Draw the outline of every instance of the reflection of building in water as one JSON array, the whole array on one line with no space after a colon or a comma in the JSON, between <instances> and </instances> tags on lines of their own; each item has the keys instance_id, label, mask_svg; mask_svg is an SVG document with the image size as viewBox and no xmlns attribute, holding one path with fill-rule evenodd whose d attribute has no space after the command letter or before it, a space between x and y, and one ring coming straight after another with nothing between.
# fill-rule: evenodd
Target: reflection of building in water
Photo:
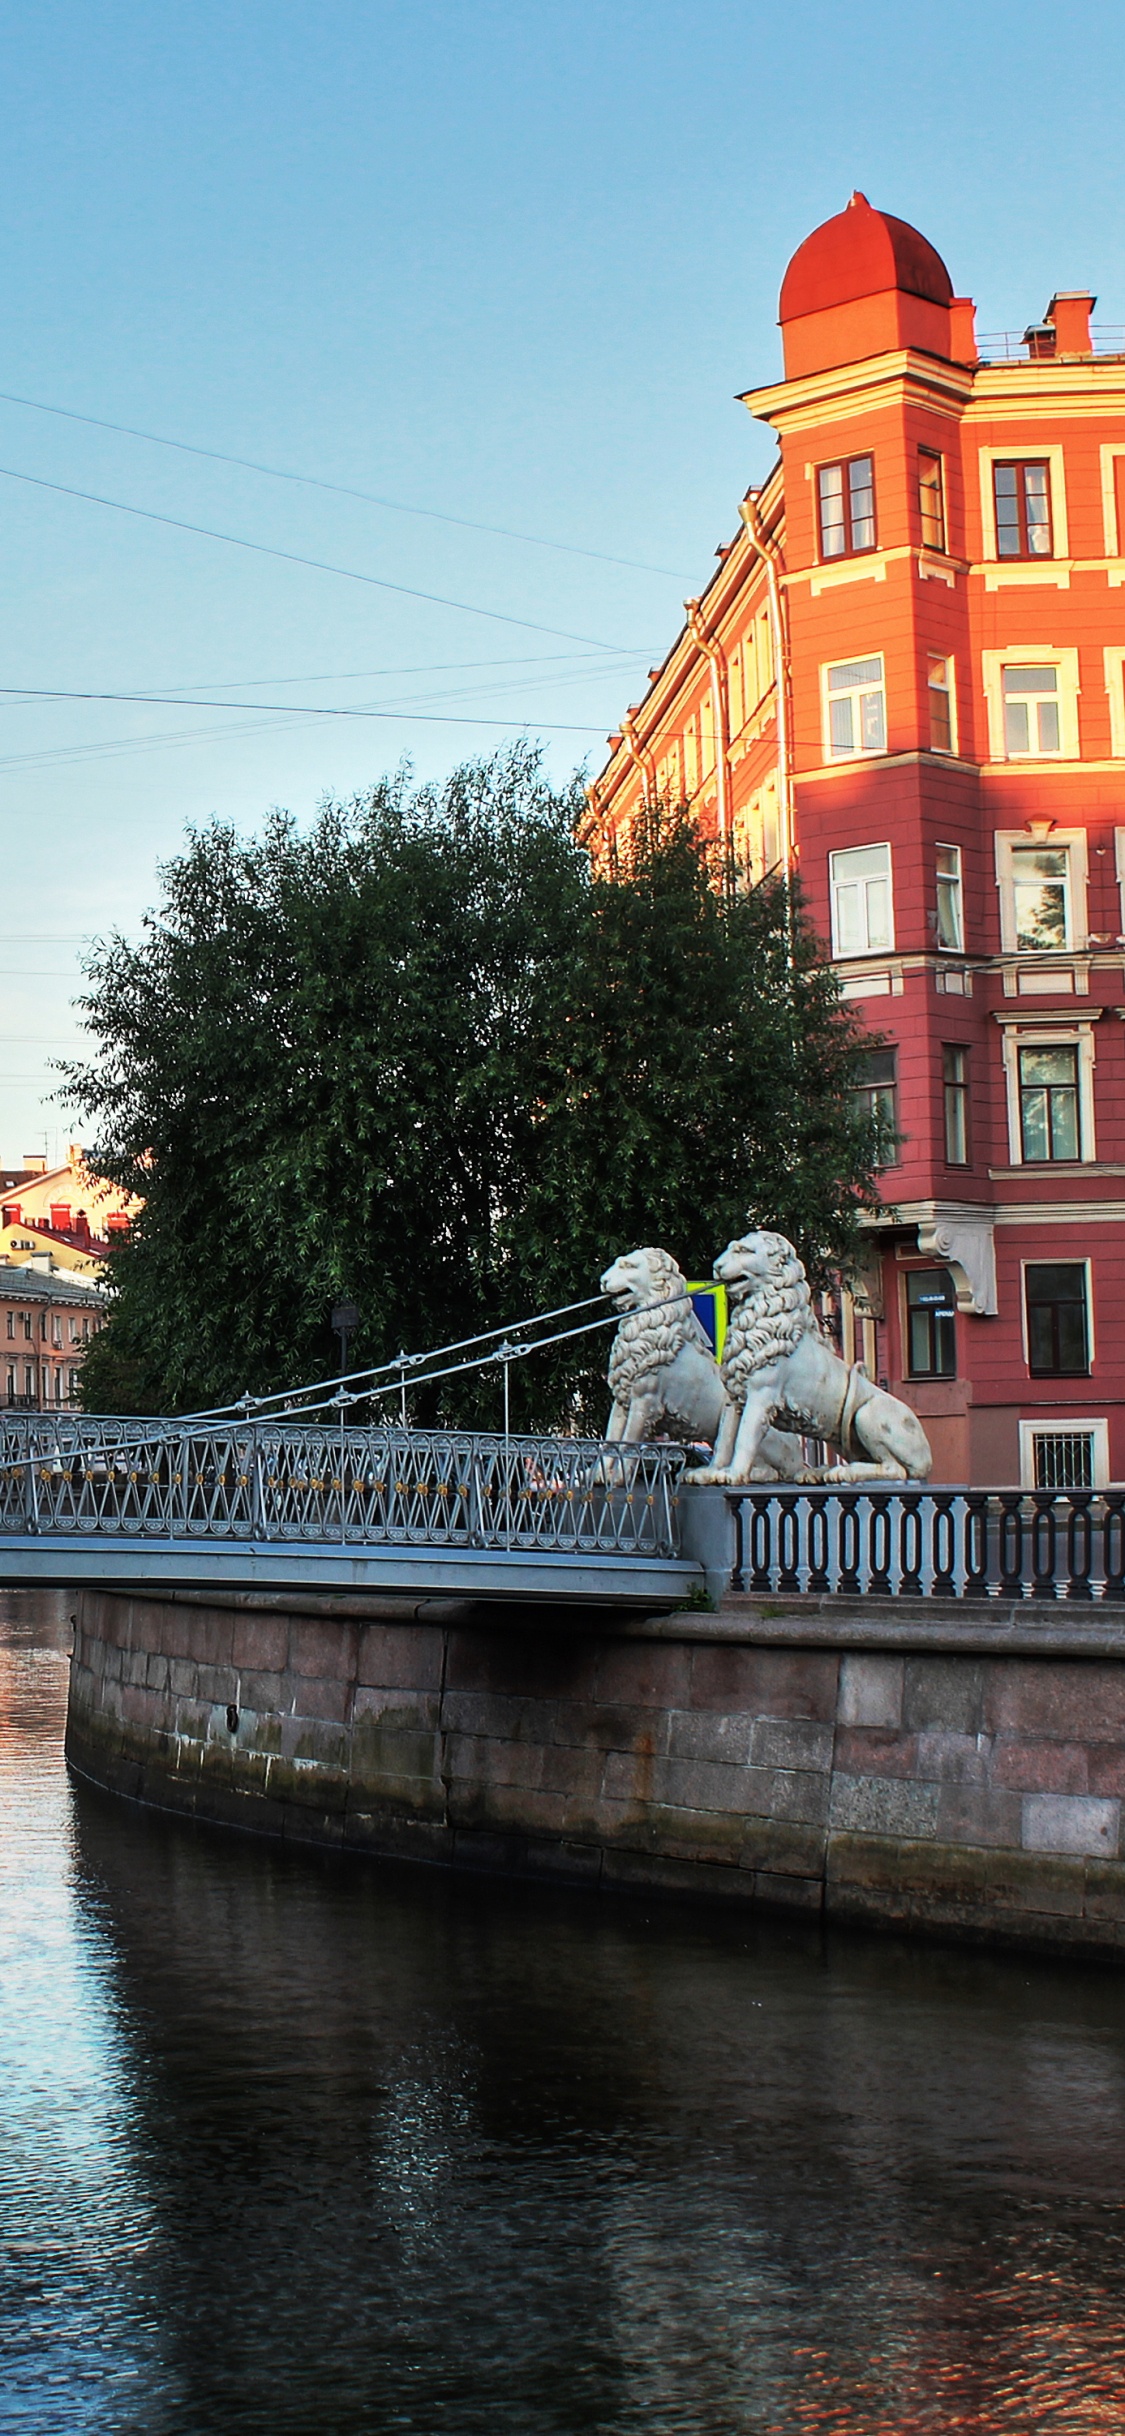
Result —
<instances>
[{"instance_id":1,"label":"reflection of building in water","mask_svg":"<svg viewBox=\"0 0 1125 2436\"><path fill-rule=\"evenodd\" d=\"M920 1413L935 1452L935 1480L1069 1487L1125 1479L1125 1304L1121 1247L1125 1199L1125 1038L1117 1025L1125 943L1125 626L1125 332L1092 328L1090 295L1061 292L1023 333L980 339L939 255L920 233L857 196L797 249L780 292L785 378L749 392L744 403L776 432L779 455L644 695L615 731L582 834L611 870L646 799L689 804L704 835L731 852L744 882L793 863L843 986L876 1035L859 1099L887 1116L900 1137L862 1303L844 1297L840 1342Z\"/></svg>"},{"instance_id":2,"label":"reflection of building in water","mask_svg":"<svg viewBox=\"0 0 1125 2436\"><path fill-rule=\"evenodd\" d=\"M1116 1982L1029 1975L1027 1965L842 1938L679 1911L282 1853L81 1797L75 1858L109 1978L124 2128L153 2225L144 2286L182 2426L262 2428L448 2426L470 2436L576 2426L824 2429L854 2424L930 2427L952 2399L1015 2431L1031 2362L1044 2412L1071 2389L1066 2323L1083 2326L1073 2357L1103 2345L1088 2393L1120 2375L1123 2263L1105 2239L1125 2105L1105 2048L1118 2039ZM1037 2213L1011 2243L1013 2176Z\"/></svg>"}]
</instances>

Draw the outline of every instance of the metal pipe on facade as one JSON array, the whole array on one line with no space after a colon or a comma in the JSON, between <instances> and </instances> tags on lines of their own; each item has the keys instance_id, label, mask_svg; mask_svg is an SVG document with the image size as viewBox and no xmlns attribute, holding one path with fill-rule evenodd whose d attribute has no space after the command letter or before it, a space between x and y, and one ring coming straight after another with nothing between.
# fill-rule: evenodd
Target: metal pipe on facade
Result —
<instances>
[{"instance_id":1,"label":"metal pipe on facade","mask_svg":"<svg viewBox=\"0 0 1125 2436\"><path fill-rule=\"evenodd\" d=\"M631 712L622 722L621 734L631 759L641 774L642 799L646 807L651 807L656 798L655 758L650 748L642 744L637 734Z\"/></svg>"},{"instance_id":2,"label":"metal pipe on facade","mask_svg":"<svg viewBox=\"0 0 1125 2436\"><path fill-rule=\"evenodd\" d=\"M795 827L793 813L790 701L790 661L787 618L784 611L779 577L780 551L776 542L766 532L759 509L757 493L751 492L740 504L740 515L750 543L765 566L777 695L777 740L778 804L783 854L787 876L791 876L795 853Z\"/></svg>"},{"instance_id":3,"label":"metal pipe on facade","mask_svg":"<svg viewBox=\"0 0 1125 2436\"><path fill-rule=\"evenodd\" d=\"M709 662L716 761L718 833L721 842L725 847L730 834L730 814L729 729L727 695L727 666L725 656L716 636L707 630L698 599L685 602L689 633Z\"/></svg>"}]
</instances>

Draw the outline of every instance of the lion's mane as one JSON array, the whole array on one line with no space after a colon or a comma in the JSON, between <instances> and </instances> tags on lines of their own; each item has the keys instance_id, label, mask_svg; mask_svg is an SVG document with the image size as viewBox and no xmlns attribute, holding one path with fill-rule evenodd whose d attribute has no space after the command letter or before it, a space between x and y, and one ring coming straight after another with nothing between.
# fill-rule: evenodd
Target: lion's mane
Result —
<instances>
[{"instance_id":1,"label":"lion's mane","mask_svg":"<svg viewBox=\"0 0 1125 2436\"><path fill-rule=\"evenodd\" d=\"M710 1351L706 1335L688 1299L686 1279L671 1255L657 1247L641 1247L653 1284L655 1308L650 1304L627 1312L621 1320L611 1348L607 1379L614 1402L627 1407L637 1381L670 1364L686 1343L696 1343Z\"/></svg>"},{"instance_id":2,"label":"lion's mane","mask_svg":"<svg viewBox=\"0 0 1125 2436\"><path fill-rule=\"evenodd\" d=\"M753 1377L793 1352L806 1334L819 1334L803 1265L790 1242L782 1236L759 1229L769 1255L769 1278L732 1305L723 1353L722 1372L724 1384L733 1401L743 1404Z\"/></svg>"}]
</instances>

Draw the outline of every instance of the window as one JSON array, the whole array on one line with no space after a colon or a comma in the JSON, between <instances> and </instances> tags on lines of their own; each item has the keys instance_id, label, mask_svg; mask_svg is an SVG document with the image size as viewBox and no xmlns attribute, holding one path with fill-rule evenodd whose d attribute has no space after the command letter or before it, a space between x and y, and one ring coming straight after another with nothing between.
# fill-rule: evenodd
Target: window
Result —
<instances>
[{"instance_id":1,"label":"window","mask_svg":"<svg viewBox=\"0 0 1125 2436\"><path fill-rule=\"evenodd\" d=\"M930 655L928 662L928 693L930 746L932 750L950 754L955 750L954 739L951 663L946 659Z\"/></svg>"},{"instance_id":2,"label":"window","mask_svg":"<svg viewBox=\"0 0 1125 2436\"><path fill-rule=\"evenodd\" d=\"M34 1367L28 1363L25 1367L25 1393L28 1398L33 1398L35 1390L35 1374Z\"/></svg>"},{"instance_id":3,"label":"window","mask_svg":"<svg viewBox=\"0 0 1125 2436\"><path fill-rule=\"evenodd\" d=\"M77 1403L79 1396L79 1380L80 1374L77 1368L71 1368L69 1374L69 1399L72 1404Z\"/></svg>"},{"instance_id":4,"label":"window","mask_svg":"<svg viewBox=\"0 0 1125 2436\"><path fill-rule=\"evenodd\" d=\"M966 1047L959 1045L945 1045L942 1050L943 1101L945 1156L948 1165L965 1165L969 1164L969 1053Z\"/></svg>"},{"instance_id":5,"label":"window","mask_svg":"<svg viewBox=\"0 0 1125 2436\"><path fill-rule=\"evenodd\" d=\"M1089 1373L1089 1345L1087 1263L1029 1264L1024 1268L1028 1359L1031 1376Z\"/></svg>"},{"instance_id":6,"label":"window","mask_svg":"<svg viewBox=\"0 0 1125 2436\"><path fill-rule=\"evenodd\" d=\"M962 888L961 850L954 846L938 845L936 852L936 880L937 902L936 939L939 948L958 951L963 949L964 939Z\"/></svg>"},{"instance_id":7,"label":"window","mask_svg":"<svg viewBox=\"0 0 1125 2436\"><path fill-rule=\"evenodd\" d=\"M30 1340L33 1334L32 1317L30 1313L23 1313L23 1332L26 1339Z\"/></svg>"},{"instance_id":8,"label":"window","mask_svg":"<svg viewBox=\"0 0 1125 2436\"><path fill-rule=\"evenodd\" d=\"M850 956L893 948L893 922L891 880L891 849L887 843L836 852L830 855L833 949L837 956Z\"/></svg>"},{"instance_id":9,"label":"window","mask_svg":"<svg viewBox=\"0 0 1125 2436\"><path fill-rule=\"evenodd\" d=\"M9 1339L14 1338L15 1334L15 1315L10 1309L7 1314L7 1335Z\"/></svg>"},{"instance_id":10,"label":"window","mask_svg":"<svg viewBox=\"0 0 1125 2436\"><path fill-rule=\"evenodd\" d=\"M1006 758L1059 755L1062 749L1057 669L1049 665L1005 667L1002 680L1004 711L1004 740Z\"/></svg>"},{"instance_id":11,"label":"window","mask_svg":"<svg viewBox=\"0 0 1125 2436\"><path fill-rule=\"evenodd\" d=\"M945 552L945 513L942 458L939 454L926 448L918 448L918 477L922 543L939 552Z\"/></svg>"},{"instance_id":12,"label":"window","mask_svg":"<svg viewBox=\"0 0 1125 2436\"><path fill-rule=\"evenodd\" d=\"M48 1333L48 1324L46 1311L40 1315L40 1337L42 1341L46 1341Z\"/></svg>"},{"instance_id":13,"label":"window","mask_svg":"<svg viewBox=\"0 0 1125 2436\"><path fill-rule=\"evenodd\" d=\"M1102 443L1100 450L1101 498L1105 555L1111 560L1125 555L1125 459L1119 443ZM1111 573L1110 582L1121 580Z\"/></svg>"},{"instance_id":14,"label":"window","mask_svg":"<svg viewBox=\"0 0 1125 2436\"><path fill-rule=\"evenodd\" d=\"M1010 855L1014 924L1014 944L1017 952L1063 950L1071 943L1069 852L1066 845L1013 845Z\"/></svg>"},{"instance_id":15,"label":"window","mask_svg":"<svg viewBox=\"0 0 1125 2436\"><path fill-rule=\"evenodd\" d=\"M872 456L866 455L819 467L817 475L820 551L822 561L860 553L875 548L875 513Z\"/></svg>"},{"instance_id":16,"label":"window","mask_svg":"<svg viewBox=\"0 0 1125 2436\"><path fill-rule=\"evenodd\" d=\"M909 1377L954 1377L956 1372L955 1293L952 1278L945 1268L908 1271L906 1279L907 1330L907 1368Z\"/></svg>"},{"instance_id":17,"label":"window","mask_svg":"<svg viewBox=\"0 0 1125 2436\"><path fill-rule=\"evenodd\" d=\"M1036 1431L1031 1431L1032 1480L1030 1485L1039 1490L1065 1490L1089 1488L1095 1485L1095 1434L1093 1429Z\"/></svg>"},{"instance_id":18,"label":"window","mask_svg":"<svg viewBox=\"0 0 1125 2436\"><path fill-rule=\"evenodd\" d=\"M16 1383L17 1372L13 1367L9 1367L7 1373L7 1393L9 1405L13 1403L17 1394Z\"/></svg>"},{"instance_id":19,"label":"window","mask_svg":"<svg viewBox=\"0 0 1125 2436\"><path fill-rule=\"evenodd\" d=\"M886 731L883 660L881 654L870 658L832 665L825 670L826 706L826 746L829 759L884 752Z\"/></svg>"},{"instance_id":20,"label":"window","mask_svg":"<svg viewBox=\"0 0 1125 2436\"><path fill-rule=\"evenodd\" d=\"M1049 461L1045 460L995 461L993 467L997 557L1030 559L1050 557L1053 552Z\"/></svg>"},{"instance_id":21,"label":"window","mask_svg":"<svg viewBox=\"0 0 1125 2436\"><path fill-rule=\"evenodd\" d=\"M1022 1047L1018 1050L1021 1150L1023 1160L1029 1163L1080 1159L1078 1047L1069 1045Z\"/></svg>"},{"instance_id":22,"label":"window","mask_svg":"<svg viewBox=\"0 0 1125 2436\"><path fill-rule=\"evenodd\" d=\"M1055 829L1049 823L1051 834L1033 841L1025 830L995 832L996 875L1000 901L1001 947L1006 954L1036 955L1084 948L1087 934L1087 839L1084 831Z\"/></svg>"},{"instance_id":23,"label":"window","mask_svg":"<svg viewBox=\"0 0 1125 2436\"><path fill-rule=\"evenodd\" d=\"M878 1120L883 1133L884 1164L894 1164L897 1156L897 1116L896 1051L892 1047L869 1052L862 1062L859 1079L853 1088L852 1095L858 1115Z\"/></svg>"}]
</instances>

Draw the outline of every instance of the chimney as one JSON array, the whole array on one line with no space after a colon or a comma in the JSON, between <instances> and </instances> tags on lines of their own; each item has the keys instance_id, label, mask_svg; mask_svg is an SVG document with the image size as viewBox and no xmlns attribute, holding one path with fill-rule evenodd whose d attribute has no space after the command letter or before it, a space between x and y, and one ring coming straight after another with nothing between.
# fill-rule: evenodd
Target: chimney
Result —
<instances>
[{"instance_id":1,"label":"chimney","mask_svg":"<svg viewBox=\"0 0 1125 2436\"><path fill-rule=\"evenodd\" d=\"M31 1175L38 1175L46 1172L47 1164L46 1156L41 1154L23 1154L23 1168L25 1173Z\"/></svg>"},{"instance_id":2,"label":"chimney","mask_svg":"<svg viewBox=\"0 0 1125 2436\"><path fill-rule=\"evenodd\" d=\"M978 355L975 333L975 304L972 298L952 298L949 307L949 359L955 363L976 364Z\"/></svg>"},{"instance_id":3,"label":"chimney","mask_svg":"<svg viewBox=\"0 0 1125 2436\"><path fill-rule=\"evenodd\" d=\"M1060 356L1090 356L1092 352L1090 318L1097 299L1085 291L1065 291L1055 294L1048 307L1045 319L1054 325L1056 336L1056 354Z\"/></svg>"}]
</instances>

